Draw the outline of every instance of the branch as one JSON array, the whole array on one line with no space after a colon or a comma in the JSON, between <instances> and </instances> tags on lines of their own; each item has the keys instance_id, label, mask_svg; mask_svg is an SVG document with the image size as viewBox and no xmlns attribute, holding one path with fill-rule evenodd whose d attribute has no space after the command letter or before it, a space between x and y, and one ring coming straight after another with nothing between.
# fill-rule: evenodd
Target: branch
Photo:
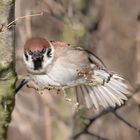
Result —
<instances>
[{"instance_id":1,"label":"branch","mask_svg":"<svg viewBox=\"0 0 140 140\"><path fill-rule=\"evenodd\" d=\"M138 129L138 128L134 126L130 123L127 121L114 110L111 112L121 121L131 128L139 132L140 134L140 129Z\"/></svg>"},{"instance_id":2,"label":"branch","mask_svg":"<svg viewBox=\"0 0 140 140\"><path fill-rule=\"evenodd\" d=\"M116 112L118 109L122 108L125 104L124 105L113 108L114 107L109 107L103 110L95 115L91 118L90 119L88 118L83 117L81 118L87 119L90 121L86 124L85 125L84 129L78 133L71 137L74 139L78 139L77 138L84 134L87 134L89 127L96 121L105 115L109 113L113 113L118 119L127 125L131 128L132 128L138 132L139 133L140 133L140 129L139 129L127 121ZM139 91L140 91L140 85L137 85L136 90L135 88L134 93L133 95ZM133 97L131 95L128 100L129 100ZM95 134L93 133L92 133L93 135ZM97 136L101 137L98 135L97 135ZM104 139L106 139L105 137Z\"/></svg>"},{"instance_id":3,"label":"branch","mask_svg":"<svg viewBox=\"0 0 140 140\"><path fill-rule=\"evenodd\" d=\"M87 130L84 130L80 132L71 137L71 138L75 140L76 139L82 135L85 134L87 134L93 137L97 138L101 140L109 140L106 138L102 137L97 134L92 133Z\"/></svg>"},{"instance_id":4,"label":"branch","mask_svg":"<svg viewBox=\"0 0 140 140\"><path fill-rule=\"evenodd\" d=\"M23 16L17 18L11 22L6 25L2 24L1 23L0 32L5 32L12 27L16 25L16 22L22 19L24 19L28 17L42 16L43 14L43 12L39 12L41 13L37 13Z\"/></svg>"},{"instance_id":5,"label":"branch","mask_svg":"<svg viewBox=\"0 0 140 140\"><path fill-rule=\"evenodd\" d=\"M109 140L106 138L102 137L97 134L92 133L88 131L84 134L92 135L90 136L95 137L100 140Z\"/></svg>"},{"instance_id":6,"label":"branch","mask_svg":"<svg viewBox=\"0 0 140 140\"><path fill-rule=\"evenodd\" d=\"M16 93L25 85L28 83L28 80L23 79L16 88Z\"/></svg>"}]
</instances>

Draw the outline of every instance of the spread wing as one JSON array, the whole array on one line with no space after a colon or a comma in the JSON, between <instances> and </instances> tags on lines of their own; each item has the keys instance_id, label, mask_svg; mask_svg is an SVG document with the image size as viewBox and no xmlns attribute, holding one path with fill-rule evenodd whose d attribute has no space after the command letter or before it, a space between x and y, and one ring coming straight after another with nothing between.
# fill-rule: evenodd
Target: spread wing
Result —
<instances>
[{"instance_id":1,"label":"spread wing","mask_svg":"<svg viewBox=\"0 0 140 140\"><path fill-rule=\"evenodd\" d=\"M110 106L115 107L116 105L120 105L119 106L124 103L125 100L127 100L127 96L130 94L131 88L128 82L121 76L115 73L109 72L107 71L106 67L102 61L95 55L88 51L86 51L88 55L88 58L91 64L97 66L92 69L92 77L94 77L94 80L101 81L96 85L82 85L74 87L75 89L72 91L76 93L77 101L80 103L78 104L83 104L85 101L85 103L88 109L94 106L97 110L101 106L105 108L109 107Z\"/></svg>"},{"instance_id":2,"label":"spread wing","mask_svg":"<svg viewBox=\"0 0 140 140\"><path fill-rule=\"evenodd\" d=\"M130 86L126 80L119 75L115 73L109 72L101 59L99 58L94 54L89 51L79 47L73 47L69 44L62 42L54 41L51 43L55 46L64 47L69 47L72 49L76 50L83 51L87 54L88 62L89 63L91 64L91 69L90 74L91 80L97 81L98 84L94 85L95 84L86 85L88 84L76 86L72 89L72 92L76 94L77 99L78 103L83 105L84 104L89 108L93 107L94 106L97 110L101 106L105 108L109 106L115 107L116 105L120 105L124 103L125 100L127 100L127 95L130 94ZM77 58L80 59L84 59L82 58Z\"/></svg>"}]
</instances>

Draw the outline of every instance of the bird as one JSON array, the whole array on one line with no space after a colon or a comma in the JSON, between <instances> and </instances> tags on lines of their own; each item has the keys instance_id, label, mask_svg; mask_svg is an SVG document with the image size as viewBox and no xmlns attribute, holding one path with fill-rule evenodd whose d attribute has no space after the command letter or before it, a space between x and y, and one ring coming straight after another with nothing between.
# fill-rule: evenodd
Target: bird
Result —
<instances>
[{"instance_id":1,"label":"bird","mask_svg":"<svg viewBox=\"0 0 140 140\"><path fill-rule=\"evenodd\" d=\"M76 96L77 101L79 105L84 105L89 109L93 107L97 109L102 108L121 106L127 100L129 95L131 94L131 90L129 82L123 78L124 77L115 72L109 71L101 59L92 52L82 47L72 45L64 42L58 41L51 41L46 38L40 37L32 37L26 41L24 47L23 60L25 64L26 69L29 74L30 78L40 87L52 88L61 89L71 89Z\"/></svg>"}]
</instances>

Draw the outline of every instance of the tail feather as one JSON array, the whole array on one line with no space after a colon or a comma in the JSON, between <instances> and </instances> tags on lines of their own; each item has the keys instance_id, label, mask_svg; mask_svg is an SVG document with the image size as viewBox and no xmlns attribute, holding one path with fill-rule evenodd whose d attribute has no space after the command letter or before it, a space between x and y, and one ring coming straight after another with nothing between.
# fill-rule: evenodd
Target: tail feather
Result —
<instances>
[{"instance_id":1,"label":"tail feather","mask_svg":"<svg viewBox=\"0 0 140 140\"><path fill-rule=\"evenodd\" d=\"M103 70L95 70L94 73L95 77L102 79L104 82L99 84L95 86L91 86L83 85L76 87L78 89L77 92L80 92L76 95L81 94L82 94L86 104L88 108L91 108L93 106L98 109L99 109L100 106L102 106L105 108L110 106L115 107L116 105L120 105L119 106L124 103L124 100L127 100L127 95L131 94L130 93L130 90L129 85L124 78L123 78L117 74L109 74L107 71Z\"/></svg>"}]
</instances>

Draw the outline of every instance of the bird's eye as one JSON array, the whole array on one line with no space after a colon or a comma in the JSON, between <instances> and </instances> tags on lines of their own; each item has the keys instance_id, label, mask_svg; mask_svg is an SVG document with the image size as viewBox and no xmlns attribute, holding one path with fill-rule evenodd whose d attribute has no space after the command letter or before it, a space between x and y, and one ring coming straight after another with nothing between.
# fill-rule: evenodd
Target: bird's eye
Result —
<instances>
[{"instance_id":1,"label":"bird's eye","mask_svg":"<svg viewBox=\"0 0 140 140\"><path fill-rule=\"evenodd\" d=\"M46 48L43 48L41 52L44 53L46 52Z\"/></svg>"},{"instance_id":2,"label":"bird's eye","mask_svg":"<svg viewBox=\"0 0 140 140\"><path fill-rule=\"evenodd\" d=\"M50 48L48 48L47 52L47 56L50 57L52 56L52 49Z\"/></svg>"},{"instance_id":3,"label":"bird's eye","mask_svg":"<svg viewBox=\"0 0 140 140\"><path fill-rule=\"evenodd\" d=\"M28 56L26 52L24 52L25 57L28 62Z\"/></svg>"},{"instance_id":4,"label":"bird's eye","mask_svg":"<svg viewBox=\"0 0 140 140\"><path fill-rule=\"evenodd\" d=\"M28 55L33 55L33 53L30 49L28 53L30 54Z\"/></svg>"}]
</instances>

